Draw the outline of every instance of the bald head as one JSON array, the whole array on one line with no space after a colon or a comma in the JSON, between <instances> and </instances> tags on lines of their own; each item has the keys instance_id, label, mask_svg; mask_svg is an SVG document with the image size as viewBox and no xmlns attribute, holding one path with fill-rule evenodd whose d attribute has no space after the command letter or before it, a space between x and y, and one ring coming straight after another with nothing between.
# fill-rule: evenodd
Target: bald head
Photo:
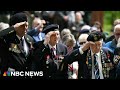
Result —
<instances>
[{"instance_id":1,"label":"bald head","mask_svg":"<svg viewBox=\"0 0 120 90\"><path fill-rule=\"evenodd\" d=\"M88 34L81 34L78 39L79 44L81 45L87 41Z\"/></svg>"}]
</instances>

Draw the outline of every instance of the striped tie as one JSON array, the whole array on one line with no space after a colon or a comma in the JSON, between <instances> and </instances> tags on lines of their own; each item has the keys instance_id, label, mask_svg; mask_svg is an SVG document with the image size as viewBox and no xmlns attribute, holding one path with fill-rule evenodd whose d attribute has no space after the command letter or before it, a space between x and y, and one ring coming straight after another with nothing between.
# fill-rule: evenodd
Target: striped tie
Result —
<instances>
[{"instance_id":1,"label":"striped tie","mask_svg":"<svg viewBox=\"0 0 120 90\"><path fill-rule=\"evenodd\" d=\"M55 48L51 48L52 58L53 60L55 57L55 56L54 52Z\"/></svg>"},{"instance_id":2,"label":"striped tie","mask_svg":"<svg viewBox=\"0 0 120 90\"><path fill-rule=\"evenodd\" d=\"M95 79L100 79L99 71L98 62L96 60L97 55L95 53L94 56L94 71Z\"/></svg>"}]
</instances>

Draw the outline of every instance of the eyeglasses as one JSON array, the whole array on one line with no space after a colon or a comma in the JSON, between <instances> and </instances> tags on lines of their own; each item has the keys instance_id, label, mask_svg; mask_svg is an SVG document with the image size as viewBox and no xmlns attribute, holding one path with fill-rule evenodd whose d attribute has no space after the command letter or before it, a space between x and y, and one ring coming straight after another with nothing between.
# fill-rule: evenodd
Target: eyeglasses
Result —
<instances>
[{"instance_id":1,"label":"eyeglasses","mask_svg":"<svg viewBox=\"0 0 120 90\"><path fill-rule=\"evenodd\" d=\"M117 33L114 35L119 36L120 36L120 33Z\"/></svg>"},{"instance_id":2,"label":"eyeglasses","mask_svg":"<svg viewBox=\"0 0 120 90\"><path fill-rule=\"evenodd\" d=\"M82 45L87 42L79 42L80 45Z\"/></svg>"}]
</instances>

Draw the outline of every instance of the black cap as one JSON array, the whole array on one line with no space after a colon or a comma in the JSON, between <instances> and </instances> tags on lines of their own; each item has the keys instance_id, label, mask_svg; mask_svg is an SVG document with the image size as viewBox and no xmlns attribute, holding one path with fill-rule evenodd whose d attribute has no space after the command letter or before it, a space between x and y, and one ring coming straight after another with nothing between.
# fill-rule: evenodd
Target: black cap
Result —
<instances>
[{"instance_id":1,"label":"black cap","mask_svg":"<svg viewBox=\"0 0 120 90\"><path fill-rule=\"evenodd\" d=\"M11 26L16 24L17 23L23 22L26 21L27 23L27 17L25 13L21 12L15 14L10 18L9 25Z\"/></svg>"},{"instance_id":2,"label":"black cap","mask_svg":"<svg viewBox=\"0 0 120 90\"><path fill-rule=\"evenodd\" d=\"M59 25L57 24L52 24L47 26L43 29L42 33L45 33L46 34L51 31L56 31L56 29L59 29Z\"/></svg>"},{"instance_id":3,"label":"black cap","mask_svg":"<svg viewBox=\"0 0 120 90\"><path fill-rule=\"evenodd\" d=\"M87 40L88 41L93 41L93 42L101 40L103 37L103 33L99 31L93 31L95 32L91 32L88 37Z\"/></svg>"}]
</instances>

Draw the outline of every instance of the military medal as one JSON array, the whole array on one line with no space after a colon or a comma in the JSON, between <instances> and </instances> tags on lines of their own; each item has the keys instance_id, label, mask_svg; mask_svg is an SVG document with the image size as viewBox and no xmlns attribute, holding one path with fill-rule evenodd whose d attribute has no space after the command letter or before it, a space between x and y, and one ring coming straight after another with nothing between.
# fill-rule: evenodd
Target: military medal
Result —
<instances>
[{"instance_id":1,"label":"military medal","mask_svg":"<svg viewBox=\"0 0 120 90\"><path fill-rule=\"evenodd\" d=\"M48 55L46 60L46 64L50 64L49 63L50 56Z\"/></svg>"}]
</instances>

